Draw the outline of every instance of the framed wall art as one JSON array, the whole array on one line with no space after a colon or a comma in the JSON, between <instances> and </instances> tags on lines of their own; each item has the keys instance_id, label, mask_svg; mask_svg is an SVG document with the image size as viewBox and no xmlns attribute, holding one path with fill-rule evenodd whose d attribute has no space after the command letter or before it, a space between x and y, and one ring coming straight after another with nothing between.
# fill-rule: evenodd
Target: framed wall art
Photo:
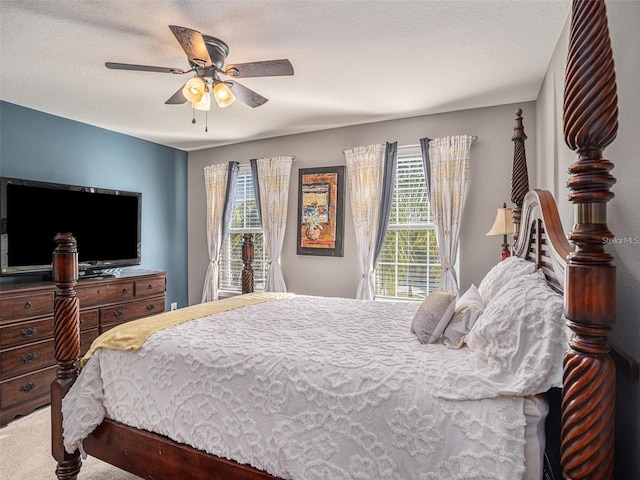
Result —
<instances>
[{"instance_id":1,"label":"framed wall art","mask_svg":"<svg viewBox=\"0 0 640 480\"><path fill-rule=\"evenodd\" d=\"M311 255L343 257L344 203L344 188L345 166L326 167L299 169L298 214L297 249L297 255Z\"/></svg>"}]
</instances>

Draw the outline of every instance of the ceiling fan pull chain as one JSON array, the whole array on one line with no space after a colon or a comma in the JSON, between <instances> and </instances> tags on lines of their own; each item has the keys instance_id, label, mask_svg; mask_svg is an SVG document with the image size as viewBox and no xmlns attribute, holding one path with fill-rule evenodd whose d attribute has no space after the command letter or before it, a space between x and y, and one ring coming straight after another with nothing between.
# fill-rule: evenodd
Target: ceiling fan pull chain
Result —
<instances>
[{"instance_id":1,"label":"ceiling fan pull chain","mask_svg":"<svg viewBox=\"0 0 640 480\"><path fill-rule=\"evenodd\" d=\"M208 111L209 110L205 111L205 131L207 134L208 130Z\"/></svg>"},{"instance_id":2,"label":"ceiling fan pull chain","mask_svg":"<svg viewBox=\"0 0 640 480\"><path fill-rule=\"evenodd\" d=\"M195 114L195 110L192 106L192 116L193 114L192 120L192 124L195 124L196 123Z\"/></svg>"}]
</instances>

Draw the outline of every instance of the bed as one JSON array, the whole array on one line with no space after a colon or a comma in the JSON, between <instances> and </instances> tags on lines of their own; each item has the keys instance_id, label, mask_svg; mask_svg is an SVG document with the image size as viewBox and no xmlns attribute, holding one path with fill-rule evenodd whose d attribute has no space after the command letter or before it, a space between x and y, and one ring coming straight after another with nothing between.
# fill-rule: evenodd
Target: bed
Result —
<instances>
[{"instance_id":1,"label":"bed","mask_svg":"<svg viewBox=\"0 0 640 480\"><path fill-rule=\"evenodd\" d=\"M285 398L277 388L293 390L317 406L330 405L330 415L309 408L258 429L248 406L232 388L193 379L167 404L154 404L157 425L170 423L158 416L164 408L175 408L174 419L181 416L204 426L195 433L206 443L197 449L165 430L156 433L108 418L86 421L100 423L92 433L72 439L63 440L63 398L68 418L96 415L89 409L75 412L74 383L93 383L85 374L94 368L109 369L101 357L126 356L130 362L112 368L136 379L137 397L116 381L94 387L94 392L104 389L113 404L108 416L117 416L119 401L132 395L131 403L144 401L150 388L132 368L149 345L173 342L182 347L186 338L199 339L188 327L206 320L197 318L149 335L138 354L99 348L78 375L79 340L76 242L70 234L57 235L53 277L59 289L55 301L55 350L58 366L57 377L52 386L52 453L57 462L58 479L77 479L82 463L76 440L88 454L145 478L237 479L312 478L540 478L544 440L540 433L548 404L539 397L562 382L562 470L565 478L613 478L613 423L615 368L606 339L615 319L615 270L601 240L613 236L606 226L606 204L612 196L612 163L601 158L603 149L614 139L617 128L616 93L604 2L574 1L565 93L565 139L579 157L570 170L569 186L577 217L568 244L551 195L545 191L514 192L518 233L513 258L487 275L507 280L514 273L503 266L517 266L519 276L501 289L483 288L494 299L504 297L502 290L524 284L544 292L544 303L561 307L540 318L530 313L536 329L518 323L520 337L543 337L546 350L519 355L515 373L505 375L499 358L436 345L422 345L397 318L411 318L416 307L391 305L374 329L351 321L346 333L338 330L339 319L331 317L332 348L317 344L318 327L309 318L285 317L274 324L288 335L298 334L308 341L290 353L264 324L252 329L246 318L265 318L258 308L269 305L278 319L297 302L308 302L329 318L327 299L287 296L221 312L209 323L220 329L201 340L217 347L182 371L173 357L154 356L167 361L147 364L161 384L172 367L179 377L213 364L224 377L246 379L249 364L266 366L255 383L240 386L269 420L286 402L297 406L299 398ZM243 353L215 340L232 327L281 355L274 364L258 349L242 359L233 356ZM486 323L466 340L480 352L485 342L493 351L500 348ZM364 367L370 370L356 379L335 372L327 373L318 359L337 359L343 373ZM281 386L280 377L268 378L268 372L289 371L294 378L294 387ZM422 469L424 459L447 447L435 470ZM360 448L345 464L335 460L348 442ZM423 350L437 350L439 361L422 371ZM396 350L402 345L415 364L403 369ZM227 429L224 435L214 421L203 421L202 416L218 412ZM426 414L410 405L421 405L422 394L438 407ZM340 308L345 311L373 308L343 298ZM215 403L192 389L199 382L223 403ZM393 396L402 402L385 412L383 403ZM218 455L205 453L211 438L216 439ZM304 369L282 363L289 352ZM355 348L345 337L361 336L360 348ZM154 422L152 418L134 418L131 424ZM227 359L222 368L213 363L214 357ZM310 443L304 444L295 433L307 434ZM460 443L464 457L450 453ZM513 135L517 153L523 136ZM564 362L557 360L558 342L564 355ZM518 302L503 302L501 308L514 308ZM521 185L517 169L511 185ZM408 373L422 374L423 385ZM568 322L554 322L562 313ZM238 347L240 336L229 342ZM314 362L305 362L305 351ZM526 375L541 370L545 375ZM329 350L336 357L323 357ZM390 443L380 441L388 435Z\"/></svg>"}]
</instances>

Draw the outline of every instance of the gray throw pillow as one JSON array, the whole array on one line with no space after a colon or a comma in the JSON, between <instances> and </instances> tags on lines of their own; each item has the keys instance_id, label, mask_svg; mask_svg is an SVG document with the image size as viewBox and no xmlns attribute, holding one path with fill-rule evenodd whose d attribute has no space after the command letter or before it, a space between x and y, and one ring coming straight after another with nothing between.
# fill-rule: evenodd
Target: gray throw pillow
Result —
<instances>
[{"instance_id":1,"label":"gray throw pillow","mask_svg":"<svg viewBox=\"0 0 640 480\"><path fill-rule=\"evenodd\" d=\"M412 322L411 328L412 332L416 335L421 343L434 343L442 334L452 317L455 309L456 296L454 294L438 291L432 293L425 298L415 315Z\"/></svg>"}]
</instances>

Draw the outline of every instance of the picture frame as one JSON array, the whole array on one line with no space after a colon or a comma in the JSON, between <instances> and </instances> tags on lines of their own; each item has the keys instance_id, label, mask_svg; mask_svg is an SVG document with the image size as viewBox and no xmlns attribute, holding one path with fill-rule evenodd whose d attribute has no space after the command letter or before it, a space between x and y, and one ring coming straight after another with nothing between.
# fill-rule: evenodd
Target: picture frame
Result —
<instances>
[{"instance_id":1,"label":"picture frame","mask_svg":"<svg viewBox=\"0 0 640 480\"><path fill-rule=\"evenodd\" d=\"M331 166L325 167L299 169L297 237L297 255L309 255L343 257L344 215L344 196L345 166Z\"/></svg>"}]
</instances>

